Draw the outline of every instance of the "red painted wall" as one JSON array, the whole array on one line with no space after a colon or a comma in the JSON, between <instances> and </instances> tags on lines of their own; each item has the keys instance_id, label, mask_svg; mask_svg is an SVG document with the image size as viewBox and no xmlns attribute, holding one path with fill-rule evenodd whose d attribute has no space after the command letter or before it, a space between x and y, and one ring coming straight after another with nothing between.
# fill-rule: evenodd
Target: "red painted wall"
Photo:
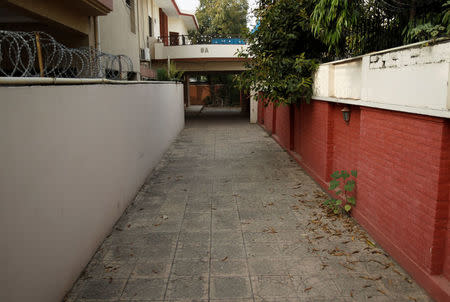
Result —
<instances>
[{"instance_id":1,"label":"red painted wall","mask_svg":"<svg viewBox=\"0 0 450 302\"><path fill-rule=\"evenodd\" d=\"M275 129L274 138L285 148L289 149L290 147L290 110L291 106L281 105L276 108Z\"/></svg>"},{"instance_id":2,"label":"red painted wall","mask_svg":"<svg viewBox=\"0 0 450 302\"><path fill-rule=\"evenodd\" d=\"M327 164L328 136L330 123L328 119L329 111L328 103L324 102L315 102L310 104L305 104L303 103L299 106L295 106L294 135L294 150L299 156L304 166L313 177L326 181L328 172Z\"/></svg>"},{"instance_id":3,"label":"red painted wall","mask_svg":"<svg viewBox=\"0 0 450 302\"><path fill-rule=\"evenodd\" d=\"M270 103L265 107L264 122L264 126L265 128L268 132L272 133L274 129L273 127L274 117L275 119L276 115L274 115L274 105L271 103Z\"/></svg>"},{"instance_id":4,"label":"red painted wall","mask_svg":"<svg viewBox=\"0 0 450 302\"><path fill-rule=\"evenodd\" d=\"M264 115L265 111L264 104L263 100L259 100L258 103L258 113L257 120L260 125L264 125Z\"/></svg>"},{"instance_id":5,"label":"red painted wall","mask_svg":"<svg viewBox=\"0 0 450 302\"><path fill-rule=\"evenodd\" d=\"M448 119L436 118L357 106L351 106L351 117L348 125L343 121L342 112L343 105L313 100L311 103L277 108L275 115L270 107L264 109L264 121L267 130L272 129L270 116L276 116L274 138L291 153L294 157L317 182L327 189L332 171L358 169L357 190L357 204L352 214L386 250L420 283L439 301L450 300L450 222L450 123Z\"/></svg>"}]
</instances>

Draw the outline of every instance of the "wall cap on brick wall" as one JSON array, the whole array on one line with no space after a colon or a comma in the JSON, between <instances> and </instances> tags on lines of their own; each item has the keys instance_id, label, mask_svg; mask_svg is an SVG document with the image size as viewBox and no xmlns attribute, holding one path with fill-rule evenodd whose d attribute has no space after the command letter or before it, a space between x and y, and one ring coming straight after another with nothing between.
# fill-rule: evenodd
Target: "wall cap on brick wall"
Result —
<instances>
[{"instance_id":1,"label":"wall cap on brick wall","mask_svg":"<svg viewBox=\"0 0 450 302\"><path fill-rule=\"evenodd\" d=\"M426 108L421 108L391 104L387 104L381 103L364 101L352 99L341 98L318 96L313 96L312 99L315 100L330 102L368 107L395 111L402 112L417 114L436 117L446 118L450 118L450 110L445 111Z\"/></svg>"},{"instance_id":2,"label":"wall cap on brick wall","mask_svg":"<svg viewBox=\"0 0 450 302\"><path fill-rule=\"evenodd\" d=\"M324 98L335 98L343 100L357 100L363 102L365 106L373 106L393 110L448 118L450 107L450 39L441 39L433 43L429 42L414 43L400 47L367 54L349 59L321 64L314 78L314 96Z\"/></svg>"}]
</instances>

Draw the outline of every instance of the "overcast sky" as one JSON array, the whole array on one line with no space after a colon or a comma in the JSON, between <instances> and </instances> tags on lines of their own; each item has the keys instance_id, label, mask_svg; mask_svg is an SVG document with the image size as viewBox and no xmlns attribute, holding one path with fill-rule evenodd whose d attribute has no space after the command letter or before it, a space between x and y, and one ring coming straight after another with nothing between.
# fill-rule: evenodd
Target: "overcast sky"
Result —
<instances>
[{"instance_id":1,"label":"overcast sky","mask_svg":"<svg viewBox=\"0 0 450 302\"><path fill-rule=\"evenodd\" d=\"M199 4L199 0L176 0L177 3L180 8L180 9L191 12L195 12L195 11ZM253 16L249 15L248 18L248 24L249 28L253 28L253 27L255 23ZM256 5L256 0L248 0L250 9L249 8L249 12L250 14L251 9L255 7Z\"/></svg>"}]
</instances>

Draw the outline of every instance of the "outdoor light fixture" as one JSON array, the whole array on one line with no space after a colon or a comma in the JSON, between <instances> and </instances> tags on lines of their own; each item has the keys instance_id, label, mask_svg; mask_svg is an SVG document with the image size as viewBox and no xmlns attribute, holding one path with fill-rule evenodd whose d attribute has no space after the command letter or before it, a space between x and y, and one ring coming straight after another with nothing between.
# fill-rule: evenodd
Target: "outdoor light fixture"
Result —
<instances>
[{"instance_id":1,"label":"outdoor light fixture","mask_svg":"<svg viewBox=\"0 0 450 302\"><path fill-rule=\"evenodd\" d=\"M340 111L343 113L343 117L344 121L348 124L350 119L350 115L351 111L349 107L347 106L346 106Z\"/></svg>"}]
</instances>

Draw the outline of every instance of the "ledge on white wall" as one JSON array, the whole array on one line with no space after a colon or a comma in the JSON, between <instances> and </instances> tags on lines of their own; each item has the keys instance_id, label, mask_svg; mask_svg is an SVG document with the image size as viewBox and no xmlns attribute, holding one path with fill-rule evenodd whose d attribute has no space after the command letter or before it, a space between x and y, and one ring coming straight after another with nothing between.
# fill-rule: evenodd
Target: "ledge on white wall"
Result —
<instances>
[{"instance_id":1,"label":"ledge on white wall","mask_svg":"<svg viewBox=\"0 0 450 302\"><path fill-rule=\"evenodd\" d=\"M450 117L450 88L449 84L450 70L450 40L441 38L432 45L428 42L417 43L372 53L344 60L336 61L320 65L315 77L314 89L315 99L359 105L448 118Z\"/></svg>"}]
</instances>

